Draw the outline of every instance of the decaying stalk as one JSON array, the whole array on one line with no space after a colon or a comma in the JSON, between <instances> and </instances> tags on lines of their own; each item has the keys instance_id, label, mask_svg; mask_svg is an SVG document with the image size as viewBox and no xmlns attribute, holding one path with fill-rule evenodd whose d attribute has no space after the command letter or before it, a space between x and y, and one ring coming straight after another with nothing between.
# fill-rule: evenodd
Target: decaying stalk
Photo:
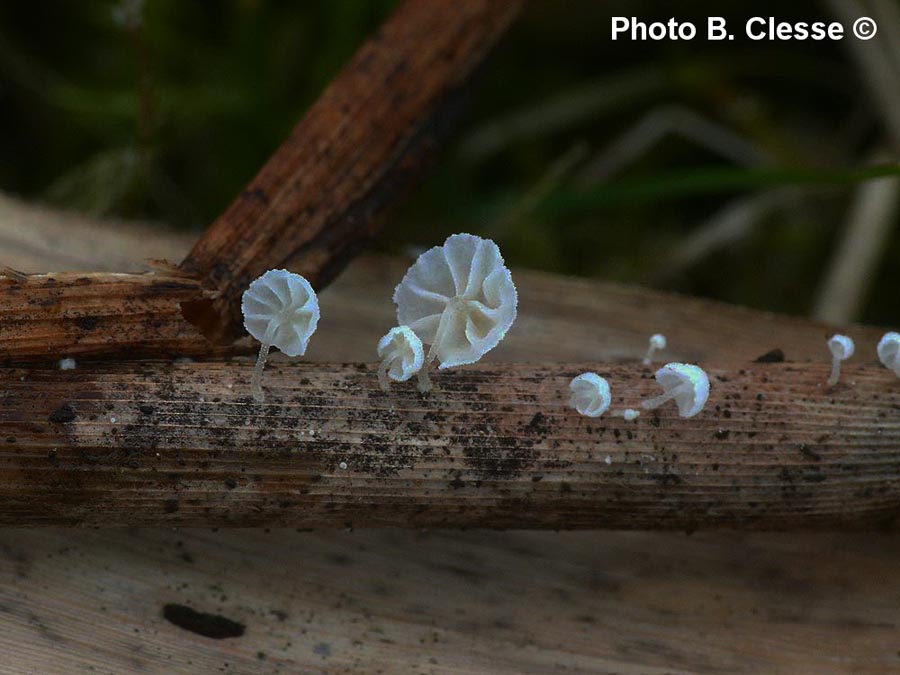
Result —
<instances>
[{"instance_id":1,"label":"decaying stalk","mask_svg":"<svg viewBox=\"0 0 900 675\"><path fill-rule=\"evenodd\" d=\"M258 273L299 255L299 269L319 287L337 273L377 228L378 216L420 169L466 81L519 10L517 0L406 1L325 93L253 182L199 242L180 270L164 269L148 275L6 275L0 278L0 359L7 363L39 359L45 366L0 369L0 525L147 525L345 527L715 528L771 529L892 527L900 510L900 427L894 424L900 403L893 374L881 367L850 365L842 384L825 391L825 364L723 362L707 365L714 389L705 413L685 421L665 407L630 422L611 417L584 419L566 407L567 383L587 367L618 383L613 405L622 409L654 393L651 375L639 366L480 366L445 374L439 390L423 398L410 383L382 392L373 366L301 364L271 368L266 404L256 404L248 394L251 366L243 363L126 362L127 358L222 354L206 340L234 337L240 294ZM809 342L814 324L681 298L667 322L661 308L652 325L690 346L692 331L718 331L724 354L788 350ZM610 310L627 332L630 321L646 332L646 307L621 301L628 291L611 286L591 312ZM52 365L61 355L107 357L107 364L81 363L77 371L60 371ZM553 308L565 310L565 294L551 294ZM581 331L587 322L576 316L566 332Z\"/></svg>"},{"instance_id":2,"label":"decaying stalk","mask_svg":"<svg viewBox=\"0 0 900 675\"><path fill-rule=\"evenodd\" d=\"M266 270L288 264L318 290L334 278L379 229L380 217L419 176L453 118L470 78L518 14L523 0L411 0L403 2L344 68L247 187L201 237L181 267L219 292L211 307L201 308L192 317L213 340L228 340L240 334L239 296L250 282Z\"/></svg>"},{"instance_id":3,"label":"decaying stalk","mask_svg":"<svg viewBox=\"0 0 900 675\"><path fill-rule=\"evenodd\" d=\"M0 279L0 360L16 362L57 360L63 356L84 357L107 356L120 359L210 356L234 353L234 349L211 346L197 328L183 318L183 304L212 301L214 293L203 289L198 281L177 273L153 272L142 274L93 273L70 273L21 275L7 272Z\"/></svg>"},{"instance_id":4,"label":"decaying stalk","mask_svg":"<svg viewBox=\"0 0 900 675\"><path fill-rule=\"evenodd\" d=\"M878 365L847 365L845 384L826 387L827 363L706 364L713 385L707 408L695 418L679 419L674 403L646 413L633 423L615 417L585 418L566 406L571 377L590 368L614 382L613 407L631 406L657 391L652 377L640 365L480 366L442 373L441 387L422 397L413 382L395 383L387 394L378 386L376 366L320 364L269 365L266 404L255 404L246 389L253 362L90 365L66 372L48 368L0 370L2 452L0 459L0 524L22 526L161 526L420 527L702 529L892 528L900 512L900 392L894 374Z\"/></svg>"},{"instance_id":5,"label":"decaying stalk","mask_svg":"<svg viewBox=\"0 0 900 675\"><path fill-rule=\"evenodd\" d=\"M181 267L147 275L64 275L54 277L55 288L37 288L33 282L13 288L0 276L0 317L13 316L13 334L0 338L0 362L53 358L59 353L121 359L173 356L213 356L227 351L220 346L241 335L240 296L254 277L288 262L320 289L334 278L376 232L380 217L424 171L434 148L455 116L468 82L521 9L522 0L410 0L404 1L347 64L257 175L197 243ZM34 340L41 335L49 336L46 345Z\"/></svg>"}]
</instances>

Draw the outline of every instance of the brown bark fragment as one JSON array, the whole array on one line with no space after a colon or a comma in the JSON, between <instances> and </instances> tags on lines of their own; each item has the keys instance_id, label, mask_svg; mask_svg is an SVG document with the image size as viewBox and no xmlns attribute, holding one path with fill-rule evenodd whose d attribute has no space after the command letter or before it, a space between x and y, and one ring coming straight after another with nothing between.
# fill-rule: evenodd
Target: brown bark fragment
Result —
<instances>
[{"instance_id":1,"label":"brown bark fragment","mask_svg":"<svg viewBox=\"0 0 900 675\"><path fill-rule=\"evenodd\" d=\"M607 415L597 419L582 418L566 406L570 377L592 367L613 383L613 410L633 406L658 391L650 369L634 365L482 366L438 374L433 395L419 395L411 383L395 385L388 394L378 389L373 366L358 364L274 364L265 374L266 403L252 404L248 390L251 362L99 365L73 371L10 368L0 371L0 525L158 526L420 527L694 529L892 528L900 509L900 433L900 392L895 375L876 366L847 366L838 387L826 387L828 363L715 364L708 367L713 388L706 410L694 419L680 419L673 405L643 415L635 424Z\"/></svg>"}]
</instances>

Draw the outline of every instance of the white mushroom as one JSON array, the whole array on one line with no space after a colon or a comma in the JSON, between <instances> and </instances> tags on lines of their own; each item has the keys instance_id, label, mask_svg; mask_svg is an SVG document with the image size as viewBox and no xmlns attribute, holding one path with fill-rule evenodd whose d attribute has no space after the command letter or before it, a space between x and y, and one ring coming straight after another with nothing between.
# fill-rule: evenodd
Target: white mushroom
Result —
<instances>
[{"instance_id":1,"label":"white mushroom","mask_svg":"<svg viewBox=\"0 0 900 675\"><path fill-rule=\"evenodd\" d=\"M442 369L476 362L503 339L516 317L517 293L511 277L495 242L469 234L456 234L449 237L442 246L435 247L422 254L408 271L396 289L394 295L399 325L409 326L429 349L419 376L419 387L422 392L430 390L427 368L435 358Z\"/></svg>"},{"instance_id":2,"label":"white mushroom","mask_svg":"<svg viewBox=\"0 0 900 675\"><path fill-rule=\"evenodd\" d=\"M877 347L878 358L885 367L893 371L900 378L900 333L894 332L887 332L881 339Z\"/></svg>"},{"instance_id":3,"label":"white mushroom","mask_svg":"<svg viewBox=\"0 0 900 675\"><path fill-rule=\"evenodd\" d=\"M667 341L665 336L661 334L654 334L649 339L649 344L648 349L643 359L643 364L647 366L651 365L652 358L655 352L661 350L665 349L667 345Z\"/></svg>"},{"instance_id":4,"label":"white mushroom","mask_svg":"<svg viewBox=\"0 0 900 675\"><path fill-rule=\"evenodd\" d=\"M828 348L832 355L832 369L829 377L827 383L832 386L837 384L840 376L841 362L848 359L853 355L855 348L853 340L849 337L844 335L834 334L827 342Z\"/></svg>"},{"instance_id":5,"label":"white mushroom","mask_svg":"<svg viewBox=\"0 0 900 675\"><path fill-rule=\"evenodd\" d=\"M709 382L707 374L702 369L695 365L679 363L669 363L655 372L655 378L665 392L659 396L642 402L642 408L647 409L655 409L670 400L674 400L678 408L679 416L686 418L692 417L700 412L706 404L709 394Z\"/></svg>"},{"instance_id":6,"label":"white mushroom","mask_svg":"<svg viewBox=\"0 0 900 675\"><path fill-rule=\"evenodd\" d=\"M69 357L61 359L58 363L59 370L74 370L77 366L76 359Z\"/></svg>"},{"instance_id":7,"label":"white mushroom","mask_svg":"<svg viewBox=\"0 0 900 675\"><path fill-rule=\"evenodd\" d=\"M424 352L422 343L418 336L407 326L400 326L391 329L387 334L380 339L377 349L378 355L383 359L378 371L378 378L381 388L386 391L389 389L389 379L400 382L406 381L422 369L424 358Z\"/></svg>"},{"instance_id":8,"label":"white mushroom","mask_svg":"<svg viewBox=\"0 0 900 675\"><path fill-rule=\"evenodd\" d=\"M635 421L640 415L640 411L633 409L626 409L617 414L617 416L622 416L625 421Z\"/></svg>"},{"instance_id":9,"label":"white mushroom","mask_svg":"<svg viewBox=\"0 0 900 675\"><path fill-rule=\"evenodd\" d=\"M308 281L302 276L283 270L270 270L252 282L242 298L242 311L244 318L244 325L249 334L262 344L251 381L251 391L254 400L261 403L264 399L261 383L263 370L270 347L275 347L290 357L304 355L309 339L316 329L320 314L317 296Z\"/></svg>"},{"instance_id":10,"label":"white mushroom","mask_svg":"<svg viewBox=\"0 0 900 675\"><path fill-rule=\"evenodd\" d=\"M594 418L603 414L609 407L611 401L610 388L607 380L593 372L586 372L572 379L569 387L571 392L569 405L582 415Z\"/></svg>"}]
</instances>

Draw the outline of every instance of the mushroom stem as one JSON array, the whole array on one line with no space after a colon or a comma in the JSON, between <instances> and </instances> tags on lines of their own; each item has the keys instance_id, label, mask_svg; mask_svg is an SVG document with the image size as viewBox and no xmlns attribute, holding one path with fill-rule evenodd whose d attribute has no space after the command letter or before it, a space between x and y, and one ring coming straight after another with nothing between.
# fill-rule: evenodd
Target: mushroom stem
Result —
<instances>
[{"instance_id":1,"label":"mushroom stem","mask_svg":"<svg viewBox=\"0 0 900 675\"><path fill-rule=\"evenodd\" d=\"M646 410L656 409L670 400L674 399L674 391L669 393L665 393L650 399L642 401L641 406Z\"/></svg>"},{"instance_id":2,"label":"mushroom stem","mask_svg":"<svg viewBox=\"0 0 900 675\"><path fill-rule=\"evenodd\" d=\"M429 360L426 359L418 373L418 390L422 393L428 393L432 388L432 384L428 372Z\"/></svg>"},{"instance_id":3,"label":"mushroom stem","mask_svg":"<svg viewBox=\"0 0 900 675\"><path fill-rule=\"evenodd\" d=\"M840 362L849 359L853 354L855 350L854 343L850 337L843 335L835 334L827 341L827 345L832 357L832 370L827 382L828 386L833 386L837 384L839 379L841 367Z\"/></svg>"},{"instance_id":4,"label":"mushroom stem","mask_svg":"<svg viewBox=\"0 0 900 675\"><path fill-rule=\"evenodd\" d=\"M265 398L262 388L262 376L264 367L266 363L270 345L263 343L261 345L257 361L251 379L251 392L253 400L258 403L263 403Z\"/></svg>"},{"instance_id":5,"label":"mushroom stem","mask_svg":"<svg viewBox=\"0 0 900 675\"><path fill-rule=\"evenodd\" d=\"M425 359L425 364L423 365L423 369L437 358L436 345L440 343L443 339L447 324L447 319L449 312L445 309L441 314L434 338L432 342L429 346L429 349Z\"/></svg>"},{"instance_id":6,"label":"mushroom stem","mask_svg":"<svg viewBox=\"0 0 900 675\"><path fill-rule=\"evenodd\" d=\"M664 393L656 397L642 401L641 406L646 410L656 409L667 402L674 399L683 392L690 390L690 385L686 384L679 384L679 385Z\"/></svg>"},{"instance_id":7,"label":"mushroom stem","mask_svg":"<svg viewBox=\"0 0 900 675\"><path fill-rule=\"evenodd\" d=\"M839 380L841 367L841 359L834 357L832 363L832 369L829 377L826 383L830 386L833 386L837 384Z\"/></svg>"},{"instance_id":8,"label":"mushroom stem","mask_svg":"<svg viewBox=\"0 0 900 675\"><path fill-rule=\"evenodd\" d=\"M655 334L650 337L649 342L648 349L642 361L643 365L647 366L651 365L653 355L658 351L666 348L666 339L664 335L660 334Z\"/></svg>"},{"instance_id":9,"label":"mushroom stem","mask_svg":"<svg viewBox=\"0 0 900 675\"><path fill-rule=\"evenodd\" d=\"M436 330L434 339L430 345L422 366L418 373L418 390L422 393L427 393L433 388L428 373L428 369L430 365L437 357L436 345L442 342L446 331L448 323L447 319L449 312L445 309L441 314L438 326Z\"/></svg>"},{"instance_id":10,"label":"mushroom stem","mask_svg":"<svg viewBox=\"0 0 900 675\"><path fill-rule=\"evenodd\" d=\"M387 372L390 364L386 358L380 365L377 374L379 384L381 389L386 392L389 391L390 387L389 381L387 376Z\"/></svg>"}]
</instances>

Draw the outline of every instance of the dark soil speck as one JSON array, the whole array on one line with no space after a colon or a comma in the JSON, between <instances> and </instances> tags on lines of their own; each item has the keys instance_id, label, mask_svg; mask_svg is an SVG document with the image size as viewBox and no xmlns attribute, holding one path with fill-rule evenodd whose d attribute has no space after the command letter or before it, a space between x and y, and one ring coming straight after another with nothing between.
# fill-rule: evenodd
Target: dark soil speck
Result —
<instances>
[{"instance_id":1,"label":"dark soil speck","mask_svg":"<svg viewBox=\"0 0 900 675\"><path fill-rule=\"evenodd\" d=\"M757 363L781 363L785 361L785 356L783 352L780 348L776 348L758 357L754 362Z\"/></svg>"},{"instance_id":2,"label":"dark soil speck","mask_svg":"<svg viewBox=\"0 0 900 675\"><path fill-rule=\"evenodd\" d=\"M73 422L77 416L72 404L66 403L53 411L49 416L49 421L58 424L65 424Z\"/></svg>"},{"instance_id":3,"label":"dark soil speck","mask_svg":"<svg viewBox=\"0 0 900 675\"><path fill-rule=\"evenodd\" d=\"M164 606L163 611L164 618L178 627L208 638L219 639L239 637L245 633L245 625L222 616L197 611L184 605L171 603Z\"/></svg>"}]
</instances>

